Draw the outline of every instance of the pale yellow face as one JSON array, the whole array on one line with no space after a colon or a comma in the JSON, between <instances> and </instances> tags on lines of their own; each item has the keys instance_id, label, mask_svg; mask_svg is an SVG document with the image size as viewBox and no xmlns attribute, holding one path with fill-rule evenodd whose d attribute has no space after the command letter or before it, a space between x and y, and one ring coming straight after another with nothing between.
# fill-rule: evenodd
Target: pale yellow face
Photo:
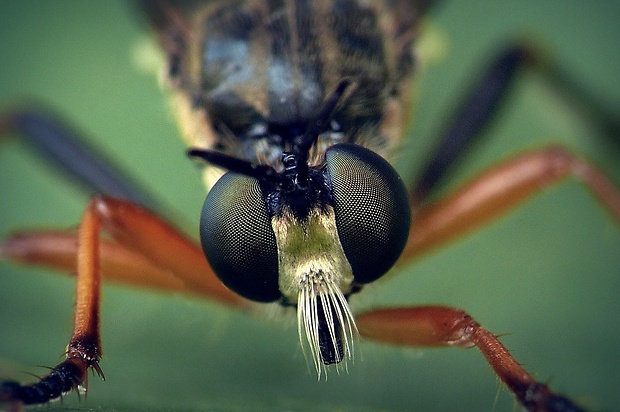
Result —
<instances>
[{"instance_id":1,"label":"pale yellow face","mask_svg":"<svg viewBox=\"0 0 620 412\"><path fill-rule=\"evenodd\" d=\"M313 209L305 221L300 221L290 212L272 218L272 227L274 231L278 249L279 279L280 291L288 301L297 304L299 337L303 348L305 339L310 349L311 355L319 377L324 369L319 346L319 314L318 301L321 302L322 311L328 319L333 315L342 327L342 331L335 327L333 321L327 323L334 353L338 353L338 347L342 338L344 359L337 355L337 364L353 355L353 339L357 332L356 326L345 296L350 294L353 281L352 269L346 257L339 238L333 208L329 205L323 210Z\"/></svg>"}]
</instances>

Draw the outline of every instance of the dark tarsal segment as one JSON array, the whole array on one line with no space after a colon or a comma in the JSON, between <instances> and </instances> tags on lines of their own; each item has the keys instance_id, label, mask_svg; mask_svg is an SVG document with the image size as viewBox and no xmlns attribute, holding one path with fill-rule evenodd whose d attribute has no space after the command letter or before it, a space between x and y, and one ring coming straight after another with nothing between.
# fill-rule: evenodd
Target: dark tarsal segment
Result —
<instances>
[{"instance_id":1,"label":"dark tarsal segment","mask_svg":"<svg viewBox=\"0 0 620 412\"><path fill-rule=\"evenodd\" d=\"M89 362L83 359L74 357L68 359L51 369L50 373L42 378L37 382L32 384L22 385L14 381L3 382L0 386L0 402L17 402L26 405L45 403L58 398L72 390L76 389L86 381L86 374L89 367L93 366L98 375L103 377L101 371L97 365L90 365Z\"/></svg>"}]
</instances>

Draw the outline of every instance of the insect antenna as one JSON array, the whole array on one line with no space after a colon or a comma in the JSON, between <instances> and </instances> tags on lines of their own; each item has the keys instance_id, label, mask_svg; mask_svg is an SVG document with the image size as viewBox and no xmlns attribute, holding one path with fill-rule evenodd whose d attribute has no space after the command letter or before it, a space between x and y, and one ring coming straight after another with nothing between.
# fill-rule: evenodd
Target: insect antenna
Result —
<instances>
[{"instance_id":1,"label":"insect antenna","mask_svg":"<svg viewBox=\"0 0 620 412\"><path fill-rule=\"evenodd\" d=\"M187 156L200 158L211 164L233 172L253 177L262 181L269 182L276 184L280 184L282 179L276 170L272 166L261 164L255 164L249 161L215 151L206 149L192 148L187 151Z\"/></svg>"},{"instance_id":2,"label":"insect antenna","mask_svg":"<svg viewBox=\"0 0 620 412\"><path fill-rule=\"evenodd\" d=\"M308 160L310 148L317 140L319 136L327 127L332 118L338 104L342 99L345 92L352 84L350 79L344 78L339 83L336 88L332 93L325 101L321 109L310 123L304 133L294 147L292 152L283 154L283 162L285 165L285 170L292 170L296 173L298 182L306 182L308 177Z\"/></svg>"}]
</instances>

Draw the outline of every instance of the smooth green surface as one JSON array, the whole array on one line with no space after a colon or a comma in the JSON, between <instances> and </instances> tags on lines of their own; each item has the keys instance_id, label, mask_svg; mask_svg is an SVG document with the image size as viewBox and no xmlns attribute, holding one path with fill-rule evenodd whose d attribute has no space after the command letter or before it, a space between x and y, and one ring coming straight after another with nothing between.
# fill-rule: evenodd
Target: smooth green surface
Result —
<instances>
[{"instance_id":1,"label":"smooth green surface","mask_svg":"<svg viewBox=\"0 0 620 412\"><path fill-rule=\"evenodd\" d=\"M476 350L407 350L366 343L347 372L320 383L307 367L298 345L294 321L245 316L209 303L110 286L105 288L102 315L106 383L92 377L87 401L70 394L62 406L96 410L483 410L514 411L514 399L498 382ZM395 271L396 275L359 295L355 307L424 303L442 303L464 308L493 332L505 335L502 340L534 375L596 410L618 410L620 326L620 230L580 186L572 182L553 188L500 221L418 262ZM0 2L0 104L4 109L32 97L47 103L65 115L182 214L194 228L204 199L197 171L186 157L157 82L131 65L132 51L143 32L123 2ZM447 39L446 57L421 76L414 131L399 162L422 157L459 90L493 50L507 40L525 36L540 43L612 112L620 112L620 2L538 1L446 1L433 15L433 26ZM68 278L4 263L0 264L0 378L30 379L25 372L45 373L35 365L51 365L59 359L71 331L73 282ZM488 132L489 138L460 164L450 188L495 161L523 149L557 141L595 160L620 183L618 136L613 144L575 114L533 75L526 75L518 82L509 104ZM72 227L77 223L88 198L39 161L23 143L13 139L0 144L0 235L28 227Z\"/></svg>"}]
</instances>

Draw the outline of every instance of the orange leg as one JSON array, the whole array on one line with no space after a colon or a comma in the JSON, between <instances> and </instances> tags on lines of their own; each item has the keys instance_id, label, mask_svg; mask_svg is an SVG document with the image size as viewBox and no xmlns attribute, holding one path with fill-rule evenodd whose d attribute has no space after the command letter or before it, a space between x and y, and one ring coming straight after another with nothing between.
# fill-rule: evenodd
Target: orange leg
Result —
<instances>
[{"instance_id":1,"label":"orange leg","mask_svg":"<svg viewBox=\"0 0 620 412\"><path fill-rule=\"evenodd\" d=\"M245 307L248 302L225 288L217 278L205 258L199 245L182 234L172 226L151 212L131 202L104 196L97 196L92 199L88 209L100 219L104 230L113 240L101 239L98 251L102 275L106 279L125 284L173 292L180 292L199 295L235 307ZM70 232L54 231L32 231L13 235L0 244L0 256L31 265L39 265L69 273L75 271L79 252L76 234Z\"/></svg>"},{"instance_id":2,"label":"orange leg","mask_svg":"<svg viewBox=\"0 0 620 412\"><path fill-rule=\"evenodd\" d=\"M571 176L581 182L610 213L616 221L620 223L620 192L608 178L591 164L575 156L562 147L550 147L544 149L528 152L502 163L483 173L455 193L433 204L414 210L409 238L400 260L402 264L430 250L449 242L487 223L521 203L531 196Z\"/></svg>"},{"instance_id":3,"label":"orange leg","mask_svg":"<svg viewBox=\"0 0 620 412\"><path fill-rule=\"evenodd\" d=\"M87 384L87 370L92 367L103 379L103 374L99 366L101 355L99 316L101 281L100 266L106 267L112 274L117 269L128 276L126 282L144 285L154 284L162 289L177 290L183 285L186 290L204 295L231 306L242 308L247 306L247 302L224 287L215 276L198 246L157 217L144 209L129 202L98 195L91 200L81 221L77 236L77 247L75 236L55 233L36 234L29 237L16 236L4 243L0 249L4 256L19 258L30 263L37 262L65 269L75 260L77 265L76 298L74 317L74 329L66 351L67 358L37 383L23 386L14 382L6 382L0 385L0 402L11 402L27 404L40 403L56 398L66 392ZM116 243L106 242L100 248L100 232L103 228ZM132 268L140 269L132 272Z\"/></svg>"},{"instance_id":4,"label":"orange leg","mask_svg":"<svg viewBox=\"0 0 620 412\"><path fill-rule=\"evenodd\" d=\"M497 375L515 395L521 404L531 411L578 411L583 410L567 398L552 392L547 385L536 381L512 356L496 336L483 328L468 314L458 309L440 306L422 306L410 308L378 309L359 315L356 320L360 334L365 337L387 343L408 346L454 346L466 348L477 346Z\"/></svg>"},{"instance_id":5,"label":"orange leg","mask_svg":"<svg viewBox=\"0 0 620 412\"><path fill-rule=\"evenodd\" d=\"M63 231L29 231L14 234L0 243L0 255L14 261L30 265L36 265L68 274L76 272L78 244L76 234ZM135 286L168 292L196 292L187 290L187 286L179 277L173 276L166 270L155 265L142 254L106 239L100 239L99 247L101 271L104 280L131 286Z\"/></svg>"}]
</instances>

